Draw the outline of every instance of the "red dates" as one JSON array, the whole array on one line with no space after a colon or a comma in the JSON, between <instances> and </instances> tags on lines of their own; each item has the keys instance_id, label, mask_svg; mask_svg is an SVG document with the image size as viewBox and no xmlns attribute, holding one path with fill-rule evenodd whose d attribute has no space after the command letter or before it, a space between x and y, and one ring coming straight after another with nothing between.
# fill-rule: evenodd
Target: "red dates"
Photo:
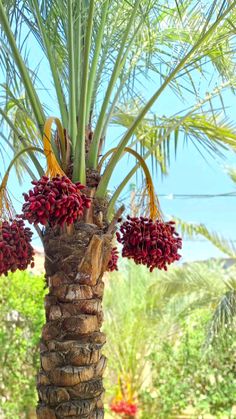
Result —
<instances>
[{"instance_id":1,"label":"red dates","mask_svg":"<svg viewBox=\"0 0 236 419\"><path fill-rule=\"evenodd\" d=\"M30 264L32 268L34 265L33 257L34 253L33 247L31 245L32 231L27 227L25 227L23 220L14 220L10 222L6 221L2 221L0 229L0 275L4 274L7 275L9 271L14 272L18 269L21 270L25 270Z\"/></svg>"},{"instance_id":2,"label":"red dates","mask_svg":"<svg viewBox=\"0 0 236 419\"><path fill-rule=\"evenodd\" d=\"M117 249L117 247L113 247L111 253L110 259L108 264L107 271L111 272L115 270L119 271L118 270L118 268L117 264L119 257L119 253Z\"/></svg>"},{"instance_id":3,"label":"red dates","mask_svg":"<svg viewBox=\"0 0 236 419\"><path fill-rule=\"evenodd\" d=\"M81 218L84 212L85 208L89 208L91 201L86 195L81 193L81 191L85 187L78 182L74 183L67 177L58 175L50 180L47 176L43 176L39 181L32 181L34 188L27 194L23 194L25 201L22 208L22 218L29 221L30 223L54 226L57 225L63 226L65 224L69 225Z\"/></svg>"},{"instance_id":4,"label":"red dates","mask_svg":"<svg viewBox=\"0 0 236 419\"><path fill-rule=\"evenodd\" d=\"M142 217L134 217L132 218L128 216L126 221L120 226L120 232L116 233L118 242L123 244L122 256L131 259L133 259L136 264L142 264L147 266L151 273L154 268L167 270L167 266L175 261L179 260L181 256L178 254L178 250L182 248L182 241L175 229L175 224L173 221L165 222L158 220L154 220Z\"/></svg>"}]
</instances>

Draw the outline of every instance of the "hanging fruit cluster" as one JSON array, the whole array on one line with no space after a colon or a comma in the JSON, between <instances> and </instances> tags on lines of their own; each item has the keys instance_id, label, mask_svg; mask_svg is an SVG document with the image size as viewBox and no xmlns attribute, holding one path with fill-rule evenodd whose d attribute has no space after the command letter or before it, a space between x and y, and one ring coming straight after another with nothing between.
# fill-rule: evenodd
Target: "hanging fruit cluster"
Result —
<instances>
[{"instance_id":1,"label":"hanging fruit cluster","mask_svg":"<svg viewBox=\"0 0 236 419\"><path fill-rule=\"evenodd\" d=\"M0 275L4 274L7 275L8 271L14 272L18 269L25 270L29 264L33 267L34 265L33 259L34 251L31 245L31 239L33 234L29 228L25 227L23 220L14 220L10 222L6 221L2 221L0 231Z\"/></svg>"},{"instance_id":2,"label":"hanging fruit cluster","mask_svg":"<svg viewBox=\"0 0 236 419\"><path fill-rule=\"evenodd\" d=\"M112 403L110 407L113 412L121 415L125 415L125 416L130 418L134 418L137 413L138 409L136 404L123 400L121 400L121 401L113 403Z\"/></svg>"},{"instance_id":3,"label":"hanging fruit cluster","mask_svg":"<svg viewBox=\"0 0 236 419\"><path fill-rule=\"evenodd\" d=\"M85 188L80 182L74 183L68 178L64 176L57 175L50 180L47 176L43 176L39 181L32 181L34 188L27 194L23 194L25 201L22 209L23 213L22 218L29 221L30 223L46 225L48 223L52 226L58 225L71 224L78 220L83 214L85 208L89 208L91 201L86 195L80 192Z\"/></svg>"},{"instance_id":4,"label":"hanging fruit cluster","mask_svg":"<svg viewBox=\"0 0 236 419\"><path fill-rule=\"evenodd\" d=\"M118 242L123 243L122 256L134 260L136 264L142 264L147 266L150 270L151 273L154 268L167 270L167 265L179 260L181 256L178 254L178 250L182 248L182 241L175 229L175 222L172 221L168 222L163 222L159 220L154 220L142 217L134 217L132 218L128 216L126 221L120 226L120 232L116 232Z\"/></svg>"},{"instance_id":5,"label":"hanging fruit cluster","mask_svg":"<svg viewBox=\"0 0 236 419\"><path fill-rule=\"evenodd\" d=\"M117 264L119 256L119 251L118 253L117 247L113 247L111 253L110 259L108 264L107 271L111 272L115 270L118 270L118 268Z\"/></svg>"}]
</instances>

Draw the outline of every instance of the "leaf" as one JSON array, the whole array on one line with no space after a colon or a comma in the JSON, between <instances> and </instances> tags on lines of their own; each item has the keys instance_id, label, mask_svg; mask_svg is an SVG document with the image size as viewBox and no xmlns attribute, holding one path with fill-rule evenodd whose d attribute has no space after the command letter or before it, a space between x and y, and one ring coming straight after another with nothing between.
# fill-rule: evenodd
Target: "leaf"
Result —
<instances>
[{"instance_id":1,"label":"leaf","mask_svg":"<svg viewBox=\"0 0 236 419\"><path fill-rule=\"evenodd\" d=\"M229 291L222 296L213 315L211 322L209 326L205 344L205 350L211 345L215 343L220 336L223 336L229 332L231 327L233 326L233 322L236 315L236 286L233 291Z\"/></svg>"},{"instance_id":2,"label":"leaf","mask_svg":"<svg viewBox=\"0 0 236 419\"><path fill-rule=\"evenodd\" d=\"M220 236L214 232L210 232L204 224L198 224L188 223L178 218L174 218L176 225L180 230L183 237L187 237L191 238L200 235L204 237L220 250L231 258L235 259L236 264L236 249L232 241L226 239Z\"/></svg>"},{"instance_id":3,"label":"leaf","mask_svg":"<svg viewBox=\"0 0 236 419\"><path fill-rule=\"evenodd\" d=\"M146 150L152 150L151 153L156 159L162 173L167 175L167 170L170 166L170 160L171 150L174 151L175 156L177 156L177 151L182 152L178 145L185 139L192 142L197 146L202 147L211 154L218 154L222 156L223 151L231 147L236 150L236 129L233 123L222 117L219 111L213 115L211 111L203 114L195 113L185 118L181 124L181 116L165 117L151 115L143 119L137 128L135 132L136 141L140 143ZM131 126L137 115L136 104L135 108L120 109L116 109L112 118L112 123L116 125L120 125L127 128ZM180 125L172 133L165 136L163 134L171 129L180 120ZM153 148L153 146L163 135L164 139L158 146L158 148Z\"/></svg>"}]
</instances>

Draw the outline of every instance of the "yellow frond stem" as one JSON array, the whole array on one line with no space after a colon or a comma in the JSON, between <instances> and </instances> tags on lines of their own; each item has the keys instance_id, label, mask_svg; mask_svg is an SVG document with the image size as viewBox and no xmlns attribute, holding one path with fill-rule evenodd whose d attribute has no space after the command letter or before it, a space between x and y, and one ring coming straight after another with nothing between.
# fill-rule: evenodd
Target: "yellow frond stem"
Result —
<instances>
[{"instance_id":1,"label":"yellow frond stem","mask_svg":"<svg viewBox=\"0 0 236 419\"><path fill-rule=\"evenodd\" d=\"M61 146L62 146L62 154L64 157L66 148L65 143L65 138L63 128L61 123L59 119L55 117L51 117L46 120L44 127L43 141L44 147L44 153L46 157L47 161L47 170L46 174L51 177L58 175L56 174L64 175L66 175L65 174L62 168L59 164L54 153L53 152L51 142L51 128L53 123L55 123L57 127L59 137Z\"/></svg>"},{"instance_id":2,"label":"yellow frond stem","mask_svg":"<svg viewBox=\"0 0 236 419\"><path fill-rule=\"evenodd\" d=\"M9 175L9 171L7 171L4 176L0 186L0 229L1 231L2 219L5 218L12 218L13 216L13 206L10 199L9 195L7 191L7 183Z\"/></svg>"},{"instance_id":3,"label":"yellow frond stem","mask_svg":"<svg viewBox=\"0 0 236 419\"><path fill-rule=\"evenodd\" d=\"M153 220L157 218L162 219L162 218L159 201L158 200L155 194L154 187L152 180L152 178L150 183L150 179L146 178L147 186L147 190L149 197L150 214L150 218L153 219Z\"/></svg>"},{"instance_id":4,"label":"yellow frond stem","mask_svg":"<svg viewBox=\"0 0 236 419\"><path fill-rule=\"evenodd\" d=\"M150 172L145 161L139 153L138 153L134 150L128 147L127 147L123 150L133 155L138 161L144 172L146 179L147 190L149 197L149 202L150 218L154 220L154 219L158 218L162 220L162 216L160 208L160 204L155 194L155 191ZM103 156L99 163L98 167L98 171L100 172L102 167L102 165L106 159L109 155L117 150L117 148L112 148Z\"/></svg>"}]
</instances>

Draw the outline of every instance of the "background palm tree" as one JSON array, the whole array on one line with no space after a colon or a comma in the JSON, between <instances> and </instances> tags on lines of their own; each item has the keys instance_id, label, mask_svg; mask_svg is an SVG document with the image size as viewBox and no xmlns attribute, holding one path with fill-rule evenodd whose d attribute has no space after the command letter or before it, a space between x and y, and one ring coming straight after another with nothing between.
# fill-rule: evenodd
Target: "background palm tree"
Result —
<instances>
[{"instance_id":1,"label":"background palm tree","mask_svg":"<svg viewBox=\"0 0 236 419\"><path fill-rule=\"evenodd\" d=\"M44 174L43 150L51 171L58 172L62 170L74 181L79 181L87 185L87 194L92 197L93 205L83 221L63 230L48 227L39 233L43 241L46 256L45 267L50 290L46 300L46 312L47 322L43 329L41 349L41 370L38 376L39 403L37 413L39 418L103 418L102 391L102 377L106 362L100 351L106 339L100 331L102 320L101 302L104 288L102 276L110 256L111 243L119 213L111 220L118 196L132 176L159 147L159 155L168 155L168 146L173 133L176 144L179 127L190 128L195 138L202 140L215 152L218 145L235 147L235 132L216 118L212 100L228 87L234 87L235 81L234 70L235 2L215 1L208 10L188 1L164 4L151 0L128 2L119 0L89 1L48 1L28 0L23 2L0 1L1 47L0 62L3 73L1 117L8 127L2 133L4 160L8 150L14 152L14 158L7 170L1 190L2 196L9 173L14 162L19 178L25 170L33 179ZM171 118L161 117L154 131L154 142L144 143L145 126L140 139L139 130L153 105L168 87L182 99L189 90L194 99L191 105L181 116ZM107 198L107 189L113 173L128 146L134 149L138 141L143 155L117 187L111 198ZM122 124L127 128L110 152L111 142L106 134L110 123L120 109L131 100L141 103L141 107L129 121ZM216 71L219 78L211 93L199 92L194 82L195 73L205 77L209 70L209 66ZM149 99L140 97L140 86L158 75L158 83ZM63 125L55 118L45 122L51 112L47 103L52 103ZM202 110L207 104L213 116L200 119L196 112ZM98 169L110 153L110 158L101 176ZM42 62L35 64L34 50L40 51ZM54 120L57 127L52 138L49 131ZM101 163L100 156L103 148L106 153ZM162 145L167 144L167 152L163 152ZM45 83L45 71L50 74ZM47 88L52 80L52 92ZM217 142L213 135L217 131Z\"/></svg>"},{"instance_id":2,"label":"background palm tree","mask_svg":"<svg viewBox=\"0 0 236 419\"><path fill-rule=\"evenodd\" d=\"M207 312L208 321L204 325L202 332L201 351L198 358L208 365L207 354L216 348L222 337L222 342L235 329L236 299L235 266L226 268L223 261L209 261L205 262L194 262L177 267L170 268L168 272L154 273L151 278L143 267L137 267L131 262L127 263L123 272L114 273L108 283L108 288L105 296L106 314L105 329L109 338L109 344L106 350L110 361L109 365L110 373L107 378L110 397L115 395L118 399L126 393L136 397L142 411L141 395L145 391L153 392L153 377L158 375L158 368L161 368L161 362L164 351L163 345L169 345L174 348L179 346L187 329L186 325L194 316L201 322ZM154 418L159 404L160 417L165 417L164 408L160 399L155 394L153 402L155 406L149 415ZM151 359L156 355L155 365L151 367ZM117 334L121 337L120 342L116 338Z\"/></svg>"}]
</instances>

